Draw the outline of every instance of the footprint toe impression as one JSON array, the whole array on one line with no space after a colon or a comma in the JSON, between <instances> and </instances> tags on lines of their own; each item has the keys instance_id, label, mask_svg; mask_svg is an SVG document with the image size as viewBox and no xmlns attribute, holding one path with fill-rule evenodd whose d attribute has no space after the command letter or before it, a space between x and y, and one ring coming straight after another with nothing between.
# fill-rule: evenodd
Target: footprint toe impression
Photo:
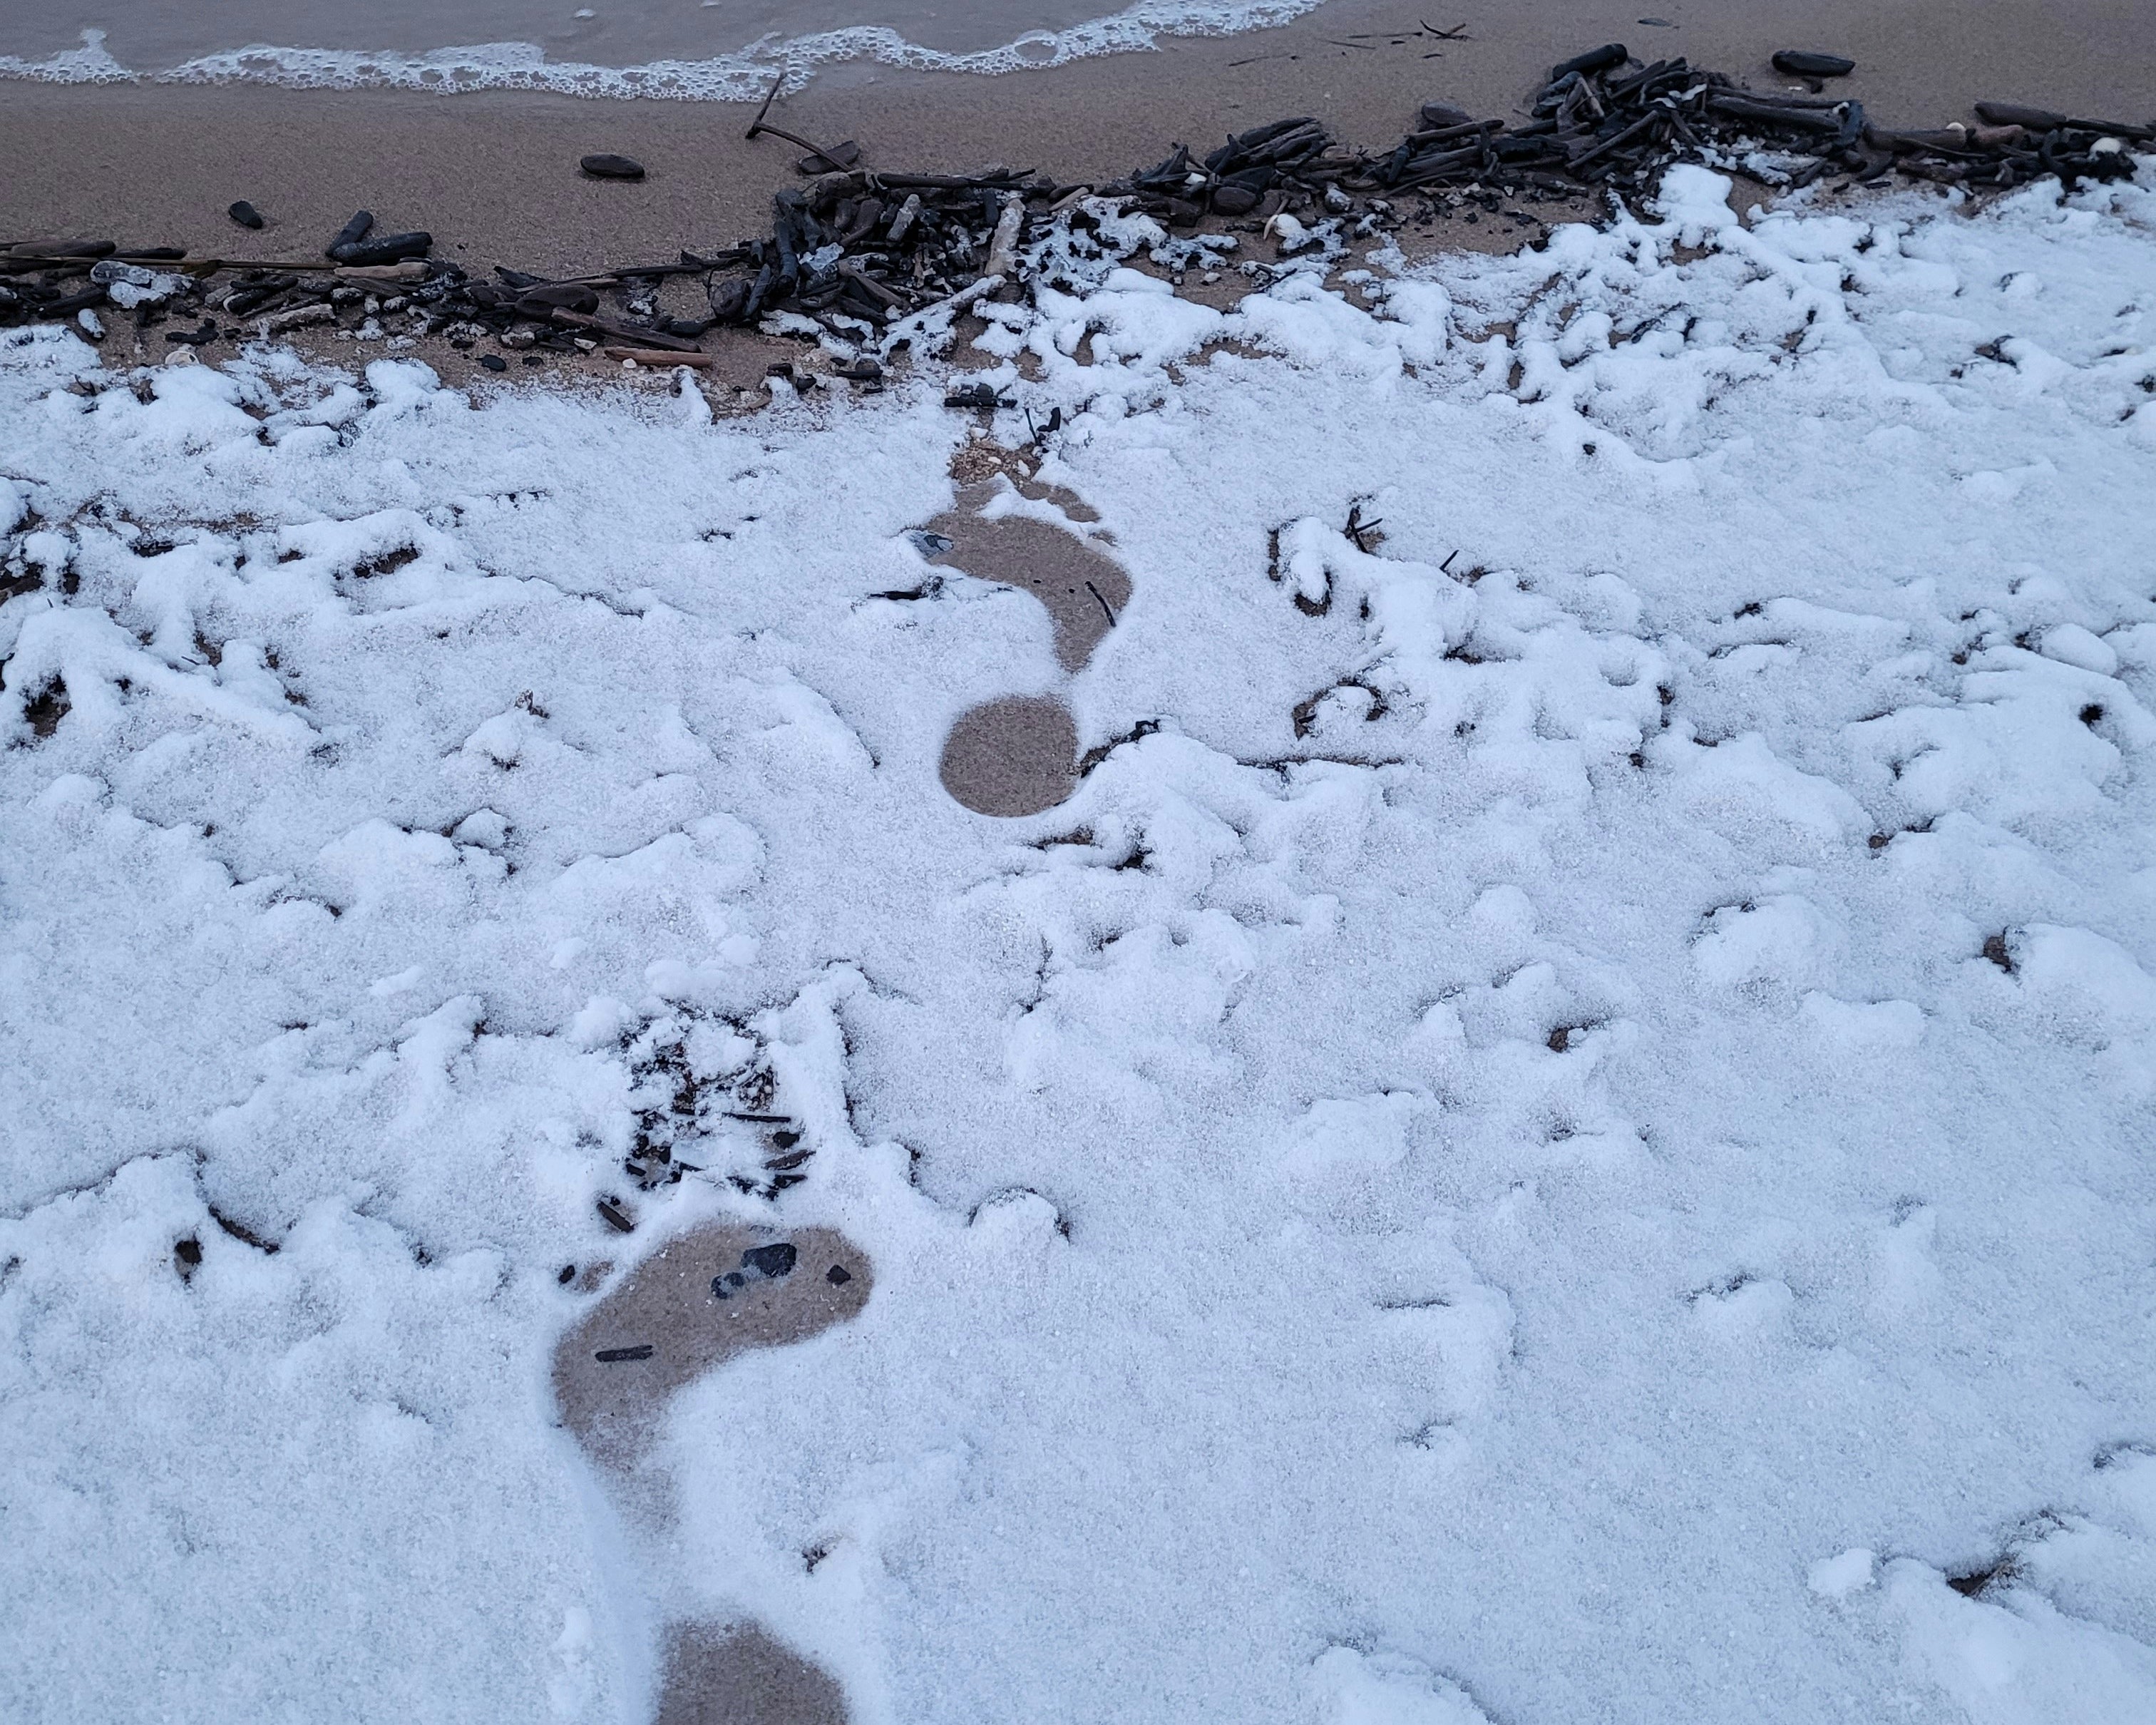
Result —
<instances>
[{"instance_id":1,"label":"footprint toe impression","mask_svg":"<svg viewBox=\"0 0 2156 1725\"><path fill-rule=\"evenodd\" d=\"M1032 593L1050 611L1058 662L1066 673L1082 670L1130 598L1132 585L1122 568L1086 541L1048 523L1018 515L991 520L956 512L932 521L927 531L945 544L930 560ZM957 719L944 746L939 769L942 783L955 800L978 814L1008 817L1035 814L1066 800L1076 786L1075 724L1060 696L998 697L970 710Z\"/></svg>"}]
</instances>

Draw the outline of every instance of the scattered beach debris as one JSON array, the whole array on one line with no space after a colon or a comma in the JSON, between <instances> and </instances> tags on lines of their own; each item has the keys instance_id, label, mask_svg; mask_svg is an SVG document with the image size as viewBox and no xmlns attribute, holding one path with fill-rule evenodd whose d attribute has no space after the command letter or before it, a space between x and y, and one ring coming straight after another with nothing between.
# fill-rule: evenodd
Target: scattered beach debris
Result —
<instances>
[{"instance_id":1,"label":"scattered beach debris","mask_svg":"<svg viewBox=\"0 0 2156 1725\"><path fill-rule=\"evenodd\" d=\"M1069 280L1073 258L1235 241L1169 238L1206 225L1270 238L1277 258L1325 257L1434 215L1472 223L1504 213L1539 232L1537 218L1505 203L1651 193L1670 165L1692 161L1794 189L1835 174L1840 187L1875 184L1894 174L1985 194L2055 176L2064 186L2127 177L2156 128L1989 100L1976 104L1976 123L1910 131L1875 126L1859 101L1752 87L1678 57L1645 64L1613 41L1559 62L1517 119L1484 118L1434 100L1389 151L1348 150L1312 116L1287 117L1238 133L1202 157L1185 146L1116 181L1076 185L1004 166L963 175L867 168L854 140L824 146L770 122L778 80L747 135L772 134L799 146L807 183L775 193L768 234L649 263L609 264L550 278L499 264L485 278L435 253L428 231L377 232L373 213L359 209L324 249L326 264L185 256L177 247L123 249L109 239L31 238L0 248L0 325L64 319L107 303L132 313L137 337L170 319L179 346L331 326L352 340L444 339L461 351L488 340L535 364L579 354L634 367L712 367L706 338L722 327L816 340L846 366L834 375L875 388L894 349L942 335L973 307ZM1844 55L1785 49L1772 56L1776 70L1812 82L1854 69ZM580 166L597 178L640 178L643 165L624 155L592 154ZM947 404L988 412L1002 404L983 385L954 388ZM693 316L664 303L676 277L700 289ZM229 209L236 223L259 225L260 213L242 201ZM507 368L495 355L478 356L488 372ZM211 314L245 323L221 332Z\"/></svg>"}]
</instances>

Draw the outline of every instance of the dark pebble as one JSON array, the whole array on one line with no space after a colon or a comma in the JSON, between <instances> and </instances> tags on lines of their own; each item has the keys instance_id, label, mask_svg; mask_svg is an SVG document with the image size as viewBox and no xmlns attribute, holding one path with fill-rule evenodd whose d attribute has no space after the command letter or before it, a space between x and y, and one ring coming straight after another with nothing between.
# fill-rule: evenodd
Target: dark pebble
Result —
<instances>
[{"instance_id":1,"label":"dark pebble","mask_svg":"<svg viewBox=\"0 0 2156 1725\"><path fill-rule=\"evenodd\" d=\"M228 214L231 220L245 228L259 230L264 226L264 219L257 209L245 199L233 203L228 208Z\"/></svg>"},{"instance_id":2,"label":"dark pebble","mask_svg":"<svg viewBox=\"0 0 2156 1725\"><path fill-rule=\"evenodd\" d=\"M579 166L585 174L596 178L630 181L638 181L644 178L645 170L640 163L625 156L607 153L596 153L582 157Z\"/></svg>"},{"instance_id":3,"label":"dark pebble","mask_svg":"<svg viewBox=\"0 0 2156 1725\"><path fill-rule=\"evenodd\" d=\"M998 406L997 393L992 386L982 383L971 383L953 388L946 393L945 404L947 408L993 409Z\"/></svg>"},{"instance_id":4,"label":"dark pebble","mask_svg":"<svg viewBox=\"0 0 2156 1725\"><path fill-rule=\"evenodd\" d=\"M478 363L492 372L502 372L507 370L507 362L499 356L491 353L480 355Z\"/></svg>"},{"instance_id":5,"label":"dark pebble","mask_svg":"<svg viewBox=\"0 0 2156 1725\"><path fill-rule=\"evenodd\" d=\"M598 1212L612 1227L624 1233L634 1231L634 1223L617 1204L608 1199L601 1199L597 1204Z\"/></svg>"},{"instance_id":6,"label":"dark pebble","mask_svg":"<svg viewBox=\"0 0 2156 1725\"><path fill-rule=\"evenodd\" d=\"M842 1266L834 1265L827 1271L825 1280L833 1286L842 1286L848 1283L854 1278Z\"/></svg>"},{"instance_id":7,"label":"dark pebble","mask_svg":"<svg viewBox=\"0 0 2156 1725\"><path fill-rule=\"evenodd\" d=\"M744 1269L753 1269L767 1277L778 1278L789 1275L796 1266L797 1253L793 1244L783 1242L750 1249L742 1252L742 1263Z\"/></svg>"},{"instance_id":8,"label":"dark pebble","mask_svg":"<svg viewBox=\"0 0 2156 1725\"><path fill-rule=\"evenodd\" d=\"M541 356L535 354L526 354L523 359L523 364L528 367L538 367L546 364L546 360Z\"/></svg>"},{"instance_id":9,"label":"dark pebble","mask_svg":"<svg viewBox=\"0 0 2156 1725\"><path fill-rule=\"evenodd\" d=\"M1476 117L1462 109L1439 101L1423 104L1418 115L1423 130L1438 130L1473 124Z\"/></svg>"},{"instance_id":10,"label":"dark pebble","mask_svg":"<svg viewBox=\"0 0 2156 1725\"><path fill-rule=\"evenodd\" d=\"M202 1262L203 1254L199 1240L192 1236L176 1242L174 1249L175 1255L181 1264L191 1267L198 1266Z\"/></svg>"},{"instance_id":11,"label":"dark pebble","mask_svg":"<svg viewBox=\"0 0 2156 1725\"><path fill-rule=\"evenodd\" d=\"M597 1361L606 1363L640 1361L650 1358L655 1351L653 1344L639 1344L634 1346L598 1350L594 1357Z\"/></svg>"},{"instance_id":12,"label":"dark pebble","mask_svg":"<svg viewBox=\"0 0 2156 1725\"><path fill-rule=\"evenodd\" d=\"M1856 62L1847 58L1826 53L1798 50L1780 50L1773 54L1771 63L1776 70L1797 77L1830 78L1845 76L1856 70Z\"/></svg>"},{"instance_id":13,"label":"dark pebble","mask_svg":"<svg viewBox=\"0 0 2156 1725\"><path fill-rule=\"evenodd\" d=\"M572 1280L576 1272L576 1266L572 1263L563 1266L557 1274L557 1283L567 1286Z\"/></svg>"},{"instance_id":14,"label":"dark pebble","mask_svg":"<svg viewBox=\"0 0 2156 1725\"><path fill-rule=\"evenodd\" d=\"M1212 195L1212 206L1216 213L1229 216L1242 215L1253 209L1260 200L1260 193L1250 187L1229 183L1215 187Z\"/></svg>"},{"instance_id":15,"label":"dark pebble","mask_svg":"<svg viewBox=\"0 0 2156 1725\"><path fill-rule=\"evenodd\" d=\"M726 1285L733 1288L738 1288L746 1285L747 1278L740 1271L735 1271L726 1275L723 1279Z\"/></svg>"}]
</instances>

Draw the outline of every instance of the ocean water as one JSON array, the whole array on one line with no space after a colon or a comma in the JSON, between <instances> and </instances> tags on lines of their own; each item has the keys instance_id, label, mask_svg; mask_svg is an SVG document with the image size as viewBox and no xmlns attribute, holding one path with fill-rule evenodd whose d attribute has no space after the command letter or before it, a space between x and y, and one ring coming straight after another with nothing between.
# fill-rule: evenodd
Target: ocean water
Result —
<instances>
[{"instance_id":1,"label":"ocean water","mask_svg":"<svg viewBox=\"0 0 2156 1725\"><path fill-rule=\"evenodd\" d=\"M1050 66L1093 55L1147 49L1162 35L1219 35L1283 23L1315 9L1323 0L1147 0L1105 13L1100 0L372 0L357 7L322 0L56 0L46 7L0 9L0 75L65 81L260 81L315 87L395 86L440 90L536 89L596 96L735 100L761 94L783 69L798 82L820 66L848 60L991 74Z\"/></svg>"}]
</instances>

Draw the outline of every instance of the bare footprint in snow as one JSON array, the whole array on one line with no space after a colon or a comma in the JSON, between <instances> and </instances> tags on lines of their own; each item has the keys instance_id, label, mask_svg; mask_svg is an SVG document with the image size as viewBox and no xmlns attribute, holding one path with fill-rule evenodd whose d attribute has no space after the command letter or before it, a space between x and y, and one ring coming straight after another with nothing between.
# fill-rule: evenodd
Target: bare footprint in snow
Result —
<instances>
[{"instance_id":1,"label":"bare footprint in snow","mask_svg":"<svg viewBox=\"0 0 2156 1725\"><path fill-rule=\"evenodd\" d=\"M674 1240L627 1275L563 1338L556 1350L552 1379L563 1422L613 1486L649 1486L643 1471L674 1392L746 1350L798 1343L861 1311L874 1281L865 1255L831 1230L808 1229L778 1237L739 1224L713 1223ZM836 1681L755 1624L675 1625L663 1661L660 1725L845 1725L847 1707Z\"/></svg>"},{"instance_id":2,"label":"bare footprint in snow","mask_svg":"<svg viewBox=\"0 0 2156 1725\"><path fill-rule=\"evenodd\" d=\"M1081 671L1119 618L1132 592L1129 576L1091 540L1033 516L1010 515L991 520L975 513L978 499L962 492L962 507L929 523L923 542L934 563L1030 593L1046 608L1053 622L1057 662L1067 674ZM979 814L1011 818L1040 813L1067 799L1078 783L1076 733L1068 706L1059 695L998 697L960 716L945 742L938 771L945 788L959 803Z\"/></svg>"},{"instance_id":3,"label":"bare footprint in snow","mask_svg":"<svg viewBox=\"0 0 2156 1725\"><path fill-rule=\"evenodd\" d=\"M849 1717L843 1693L832 1677L753 1625L720 1628L704 1625L679 1626L672 1634L662 1671L663 1693L654 1725L845 1725Z\"/></svg>"}]
</instances>

